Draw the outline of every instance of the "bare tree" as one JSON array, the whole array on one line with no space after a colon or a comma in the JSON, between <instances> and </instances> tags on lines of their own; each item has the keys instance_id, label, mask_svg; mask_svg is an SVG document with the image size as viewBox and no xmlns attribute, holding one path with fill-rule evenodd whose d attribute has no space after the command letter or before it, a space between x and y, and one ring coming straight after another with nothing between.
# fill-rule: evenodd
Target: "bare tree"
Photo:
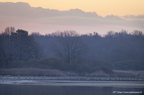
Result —
<instances>
[{"instance_id":1,"label":"bare tree","mask_svg":"<svg viewBox=\"0 0 144 95\"><path fill-rule=\"evenodd\" d=\"M3 33L3 34L8 35L10 35L15 32L15 28L13 27L9 27L5 28L5 31Z\"/></svg>"},{"instance_id":2,"label":"bare tree","mask_svg":"<svg viewBox=\"0 0 144 95\"><path fill-rule=\"evenodd\" d=\"M85 46L83 42L80 38L76 32L71 30L72 31L57 32L53 34L58 38L58 42L52 45L52 49L53 49L55 55L61 58L67 62L67 63L71 63L75 61L83 55L85 50Z\"/></svg>"}]
</instances>

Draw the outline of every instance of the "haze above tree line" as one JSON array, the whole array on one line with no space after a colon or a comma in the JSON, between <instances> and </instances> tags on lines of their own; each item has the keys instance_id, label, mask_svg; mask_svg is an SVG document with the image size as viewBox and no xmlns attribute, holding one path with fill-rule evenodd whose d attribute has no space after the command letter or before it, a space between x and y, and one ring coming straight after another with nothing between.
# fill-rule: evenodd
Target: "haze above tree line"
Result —
<instances>
[{"instance_id":1,"label":"haze above tree line","mask_svg":"<svg viewBox=\"0 0 144 95\"><path fill-rule=\"evenodd\" d=\"M78 7L79 8L71 8L67 10L61 10L50 8L34 7L29 3L19 2L15 3L11 2L0 2L0 29L5 29L5 27L10 26L12 26L11 25L19 28L22 29L28 30L30 34L33 31L40 31L41 34L45 34L54 32L58 30L63 30L61 31L68 30L72 29L82 34L89 33L95 31L96 31L100 34L104 34L108 31L111 30L115 31L119 31L122 29L129 31L137 30L144 31L144 15L142 14L127 14L119 16L120 15L114 14L112 13L108 15L102 16L96 11L92 12L93 11L87 11ZM135 11L133 10L139 7L131 8L126 5L126 9L130 8L130 11ZM118 13L122 12L125 10L124 8L123 10L124 6L121 6L122 8L122 11L116 9ZM101 12L108 12L111 10L103 11L100 7ZM143 10L141 9L139 10L137 10L137 12L141 10ZM109 1L110 5L112 4ZM103 4L104 8L106 7ZM47 7L49 7L48 4ZM41 2L43 1L38 1Z\"/></svg>"}]
</instances>

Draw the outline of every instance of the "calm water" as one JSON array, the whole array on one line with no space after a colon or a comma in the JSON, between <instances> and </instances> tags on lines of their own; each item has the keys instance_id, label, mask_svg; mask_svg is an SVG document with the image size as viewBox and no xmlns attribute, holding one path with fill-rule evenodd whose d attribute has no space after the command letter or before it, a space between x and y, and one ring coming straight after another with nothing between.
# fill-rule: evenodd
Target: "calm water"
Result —
<instances>
[{"instance_id":1,"label":"calm water","mask_svg":"<svg viewBox=\"0 0 144 95\"><path fill-rule=\"evenodd\" d=\"M139 88L129 87L131 88L125 87L103 87L87 86L58 86L42 85L20 85L4 84L0 84L0 95L144 95L144 88Z\"/></svg>"}]
</instances>

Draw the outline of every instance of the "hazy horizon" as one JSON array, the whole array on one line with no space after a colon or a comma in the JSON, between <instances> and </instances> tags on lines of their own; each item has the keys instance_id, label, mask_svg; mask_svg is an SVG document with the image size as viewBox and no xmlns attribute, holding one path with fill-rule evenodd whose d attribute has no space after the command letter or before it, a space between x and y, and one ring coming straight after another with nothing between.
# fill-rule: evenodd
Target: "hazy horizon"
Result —
<instances>
[{"instance_id":1,"label":"hazy horizon","mask_svg":"<svg viewBox=\"0 0 144 95\"><path fill-rule=\"evenodd\" d=\"M118 32L122 30L127 30L125 31L131 32L135 30L144 31L144 14L142 13L139 15L133 14L122 15L124 16L112 15L106 14L105 16L101 14L99 14L95 11L96 12L87 12L87 10L82 10L81 7L77 8L74 7L69 9L67 8L64 10L59 9L45 8L41 6L39 7L33 7L35 6L29 3L25 3L21 1L21 2L14 3L10 2L1 2L0 0L0 32L5 30L4 29L7 27L14 27L17 29L23 29L29 31L29 33L35 32L39 32L41 34L47 34L58 31L70 30L74 30L78 32L80 34L84 34L96 32L100 34L105 34L109 31L114 31ZM12 1L14 2L18 1L16 0ZM106 10L106 12L107 12L111 10ZM61 4L65 6L63 3ZM119 10L120 12L122 11L120 10ZM111 1L113 0L108 0ZM27 2L29 1L24 1Z\"/></svg>"}]
</instances>

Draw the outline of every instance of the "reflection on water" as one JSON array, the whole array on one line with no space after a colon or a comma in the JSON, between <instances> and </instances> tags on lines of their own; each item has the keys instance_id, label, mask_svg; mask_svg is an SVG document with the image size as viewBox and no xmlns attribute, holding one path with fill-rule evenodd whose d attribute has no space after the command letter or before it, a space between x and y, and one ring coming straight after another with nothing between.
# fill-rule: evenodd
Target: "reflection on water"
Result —
<instances>
[{"instance_id":1,"label":"reflection on water","mask_svg":"<svg viewBox=\"0 0 144 95\"><path fill-rule=\"evenodd\" d=\"M95 87L79 86L56 86L40 85L8 85L4 84L2 85L1 83L0 88L0 95L143 95L142 91L143 92L144 91L143 88L123 88L107 87ZM133 91L141 92L139 93L127 93L129 92L133 92L131 91L135 92Z\"/></svg>"}]
</instances>

